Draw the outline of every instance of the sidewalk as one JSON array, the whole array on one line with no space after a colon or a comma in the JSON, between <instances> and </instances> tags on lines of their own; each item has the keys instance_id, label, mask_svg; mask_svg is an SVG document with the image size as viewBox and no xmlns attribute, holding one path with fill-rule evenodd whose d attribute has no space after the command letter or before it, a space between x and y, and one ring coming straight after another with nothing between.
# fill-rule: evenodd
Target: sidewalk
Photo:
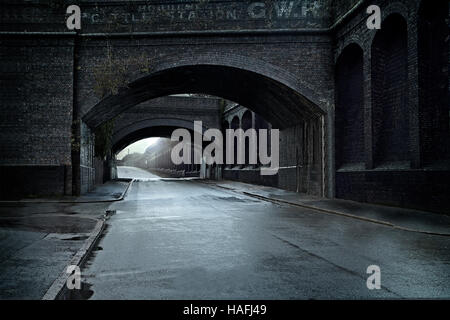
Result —
<instances>
[{"instance_id":1,"label":"sidewalk","mask_svg":"<svg viewBox=\"0 0 450 320\"><path fill-rule=\"evenodd\" d=\"M21 201L0 203L0 245L2 249L0 253L0 299L41 299L47 291L88 241L100 219L113 201L121 198L130 183L122 181L113 181L98 187L87 195L68 201L57 201L53 199L37 202Z\"/></svg>"},{"instance_id":2,"label":"sidewalk","mask_svg":"<svg viewBox=\"0 0 450 320\"><path fill-rule=\"evenodd\" d=\"M450 216L447 215L415 210L363 203L353 201L336 199L326 199L270 187L253 185L234 181L223 181L215 182L209 181L208 183L233 191L238 192L267 201L271 201L298 206L314 210L322 214L334 214L343 216L343 218L350 218L364 220L370 223L376 223L407 231L417 232L447 236L450 236Z\"/></svg>"},{"instance_id":3,"label":"sidewalk","mask_svg":"<svg viewBox=\"0 0 450 320\"><path fill-rule=\"evenodd\" d=\"M95 186L94 189L85 194L78 197L69 196L65 196L45 198L26 198L19 200L1 200L0 205L4 204L19 203L39 204L42 203L81 203L104 202L109 202L120 201L123 197L132 182L132 179L116 179L118 180L109 181L101 185Z\"/></svg>"}]
</instances>

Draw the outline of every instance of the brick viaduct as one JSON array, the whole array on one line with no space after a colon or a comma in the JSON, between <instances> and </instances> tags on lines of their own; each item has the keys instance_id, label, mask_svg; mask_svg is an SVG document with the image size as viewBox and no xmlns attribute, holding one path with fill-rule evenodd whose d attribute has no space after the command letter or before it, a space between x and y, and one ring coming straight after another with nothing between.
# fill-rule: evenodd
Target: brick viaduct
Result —
<instances>
[{"instance_id":1,"label":"brick viaduct","mask_svg":"<svg viewBox=\"0 0 450 320\"><path fill-rule=\"evenodd\" d=\"M82 8L82 29L78 32L67 31L65 24L65 6L59 1L3 1L0 25L1 114L0 121L0 172L2 180L2 196L11 193L78 193L88 188L92 169L93 132L98 127L133 107L167 95L190 93L209 94L233 101L255 112L280 130L280 171L275 181L278 187L324 196L449 212L449 98L448 67L450 62L448 32L449 10L447 1L317 0L277 1L173 1L166 5L156 1L73 1ZM368 30L366 8L373 4L380 5L383 23L381 30ZM108 65L113 66L116 83L106 91L102 85Z\"/></svg>"}]
</instances>

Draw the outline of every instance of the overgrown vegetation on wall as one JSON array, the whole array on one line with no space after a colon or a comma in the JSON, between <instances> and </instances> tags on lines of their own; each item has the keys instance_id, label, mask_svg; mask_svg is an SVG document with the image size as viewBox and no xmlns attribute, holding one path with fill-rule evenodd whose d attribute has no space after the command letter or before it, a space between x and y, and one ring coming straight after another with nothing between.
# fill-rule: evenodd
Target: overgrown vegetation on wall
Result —
<instances>
[{"instance_id":1,"label":"overgrown vegetation on wall","mask_svg":"<svg viewBox=\"0 0 450 320\"><path fill-rule=\"evenodd\" d=\"M115 118L104 123L98 127L95 131L95 156L104 159L109 153L112 147L112 137L114 129Z\"/></svg>"},{"instance_id":2,"label":"overgrown vegetation on wall","mask_svg":"<svg viewBox=\"0 0 450 320\"><path fill-rule=\"evenodd\" d=\"M121 57L117 58L113 56L112 51L110 46L108 46L106 58L94 67L93 72L95 81L94 88L96 94L100 99L110 94L114 95L118 93L121 88L126 88L129 81L128 76L133 71L138 71L144 73L148 73L150 70L150 65L148 60L144 54L139 55L141 56Z\"/></svg>"},{"instance_id":3,"label":"overgrown vegetation on wall","mask_svg":"<svg viewBox=\"0 0 450 320\"><path fill-rule=\"evenodd\" d=\"M147 58L142 53L140 56L124 57L117 58L113 56L111 47L108 45L106 58L103 60L93 68L94 82L94 92L99 98L103 98L108 95L114 95L119 93L120 89L126 88L130 80L129 75L136 71L143 73L148 73L150 70L150 66ZM98 127L95 131L95 156L99 157L103 159L108 155L112 147L112 137L114 130L114 124L116 119L111 119Z\"/></svg>"},{"instance_id":4,"label":"overgrown vegetation on wall","mask_svg":"<svg viewBox=\"0 0 450 320\"><path fill-rule=\"evenodd\" d=\"M221 118L225 110L227 104L227 100L223 99L220 99L219 102L219 111Z\"/></svg>"}]
</instances>

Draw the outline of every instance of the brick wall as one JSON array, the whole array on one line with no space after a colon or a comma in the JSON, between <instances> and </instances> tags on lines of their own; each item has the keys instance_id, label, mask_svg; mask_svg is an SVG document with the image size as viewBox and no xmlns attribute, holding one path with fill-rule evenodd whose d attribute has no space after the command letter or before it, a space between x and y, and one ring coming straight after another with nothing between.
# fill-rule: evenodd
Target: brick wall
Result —
<instances>
[{"instance_id":1,"label":"brick wall","mask_svg":"<svg viewBox=\"0 0 450 320\"><path fill-rule=\"evenodd\" d=\"M95 139L93 134L88 126L82 122L81 125L80 158L80 191L82 194L87 192L91 190L95 183L96 173L95 175L94 153Z\"/></svg>"},{"instance_id":2,"label":"brick wall","mask_svg":"<svg viewBox=\"0 0 450 320\"><path fill-rule=\"evenodd\" d=\"M449 107L448 89L436 89L448 87L448 44L443 41L442 33L449 28L444 26L444 16L448 19L448 2L406 1L401 0L393 2L373 1L382 8L384 25L381 31L368 30L365 25L366 16L362 8L337 29L336 36L337 44L335 54L336 61L348 45L355 44L362 48L364 59L364 99L362 105L364 112L364 167L336 169L336 197L347 199L444 212L449 212L448 192L450 188L447 175L450 170L450 164L445 155L450 134L447 128ZM433 17L434 30L433 35L418 22L424 19L424 6L428 7L429 16ZM397 22L403 19L405 26L395 25L394 16ZM397 161L388 165L386 161ZM335 140L339 140L337 130ZM431 52L426 49L434 48Z\"/></svg>"},{"instance_id":3,"label":"brick wall","mask_svg":"<svg viewBox=\"0 0 450 320\"><path fill-rule=\"evenodd\" d=\"M375 0L371 3L381 6L385 26L379 31L366 29L366 6L354 7L356 0L294 1L292 12L279 14L280 6L252 7L253 1L211 1L201 9L182 2L164 8L152 1L141 7L137 2L104 3L83 2L83 31L76 37L65 29L63 6L50 6L41 1L18 1L3 7L0 13L0 67L1 71L0 160L2 178L9 178L14 171L18 177L36 177L35 187L49 193L68 192L72 176L67 169L82 162L83 152L73 152L71 134L72 119L75 114L75 134L82 130L77 123L93 110L97 111L96 120L102 121L148 99L187 90L214 94L243 104L281 128L282 162L277 184L281 187L321 195L327 186L329 196L335 186L338 197L445 211L448 206L448 139L448 80L449 54L445 36L439 32L448 21L448 1L433 1L435 12L427 16L420 8L425 1L398 0L394 1ZM359 124L341 134L340 113L335 124L335 63L346 47L353 42L363 50L363 129L364 153L360 156ZM117 95L105 99L95 92L95 67L104 60L109 51L118 60L144 56L150 63L150 71L129 65L126 85ZM92 181L92 175L74 167L74 180ZM364 168L339 168L340 162L355 162L364 159ZM388 22L392 14L400 15L407 26L394 25L390 28ZM17 33L9 34L4 31L65 32L34 35ZM349 123L362 119L358 112L343 116ZM439 21L430 32L418 21ZM337 159L337 173L334 163L335 149L344 151L344 160ZM347 134L358 143L351 146L339 143ZM356 9L331 30L326 29L352 9ZM380 164L391 161L404 163L390 168ZM429 39L436 52L423 50L428 45L425 39ZM193 9L202 11L203 16L190 16ZM145 23L146 16L157 18ZM48 179L40 176L42 172L48 173ZM338 84L337 91L347 91ZM102 32L119 34L104 36ZM144 33L130 35L137 30Z\"/></svg>"},{"instance_id":4,"label":"brick wall","mask_svg":"<svg viewBox=\"0 0 450 320\"><path fill-rule=\"evenodd\" d=\"M72 85L73 55L73 40L60 38L38 39L31 37L19 38L3 36L0 40L0 99L1 103L0 124L0 161L2 185L5 184L3 191L9 194L31 194L35 195L46 194L63 194L71 190L65 186L71 184L64 179L71 179L71 175L65 175L66 168L71 166ZM23 192L19 191L23 184Z\"/></svg>"},{"instance_id":5,"label":"brick wall","mask_svg":"<svg viewBox=\"0 0 450 320\"><path fill-rule=\"evenodd\" d=\"M115 125L114 130L117 133L125 129L148 119L165 119L182 120L189 122L193 125L194 121L202 121L203 126L207 128L220 128L220 99L213 97L200 97L192 96L188 97L178 96L167 96L150 100L137 105L127 110L118 116L114 121Z\"/></svg>"},{"instance_id":6,"label":"brick wall","mask_svg":"<svg viewBox=\"0 0 450 320\"><path fill-rule=\"evenodd\" d=\"M446 21L448 9L448 4L444 1L437 1L432 3L428 2L424 3L420 11L418 30L418 40L419 48L418 52L419 66L419 114L421 121L420 135L422 150L422 161L424 165L432 165L449 159L450 155L449 113L449 107L450 103L448 95L449 75L449 70L448 66L449 60L448 29Z\"/></svg>"}]
</instances>

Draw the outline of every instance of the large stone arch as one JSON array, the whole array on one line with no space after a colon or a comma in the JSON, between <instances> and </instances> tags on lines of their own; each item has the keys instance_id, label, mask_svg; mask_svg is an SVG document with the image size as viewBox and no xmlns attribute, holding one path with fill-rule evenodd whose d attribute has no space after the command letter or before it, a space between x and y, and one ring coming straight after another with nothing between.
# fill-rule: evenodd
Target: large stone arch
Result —
<instances>
[{"instance_id":1,"label":"large stone arch","mask_svg":"<svg viewBox=\"0 0 450 320\"><path fill-rule=\"evenodd\" d=\"M152 118L150 119L146 119L133 123L114 132L112 139L112 151L115 153L121 150L131 143L150 137L163 137L170 138L172 133L175 129L182 128L186 129L192 132L194 131L194 122L188 120L177 118ZM203 126L203 131L209 129L205 126Z\"/></svg>"},{"instance_id":2,"label":"large stone arch","mask_svg":"<svg viewBox=\"0 0 450 320\"><path fill-rule=\"evenodd\" d=\"M213 95L235 101L260 114L277 127L284 128L294 125L304 119L316 118L327 112L327 107L306 84L284 69L266 62L245 56L214 54L194 56L188 54L172 56L166 56L161 60L153 60L148 63L152 66L152 70L147 76L138 73L130 75L130 81L127 88L122 88L118 94L105 97L94 106L83 116L83 120L91 127L95 127L114 117L133 106L147 100L172 94L187 93L201 93Z\"/></svg>"}]
</instances>

